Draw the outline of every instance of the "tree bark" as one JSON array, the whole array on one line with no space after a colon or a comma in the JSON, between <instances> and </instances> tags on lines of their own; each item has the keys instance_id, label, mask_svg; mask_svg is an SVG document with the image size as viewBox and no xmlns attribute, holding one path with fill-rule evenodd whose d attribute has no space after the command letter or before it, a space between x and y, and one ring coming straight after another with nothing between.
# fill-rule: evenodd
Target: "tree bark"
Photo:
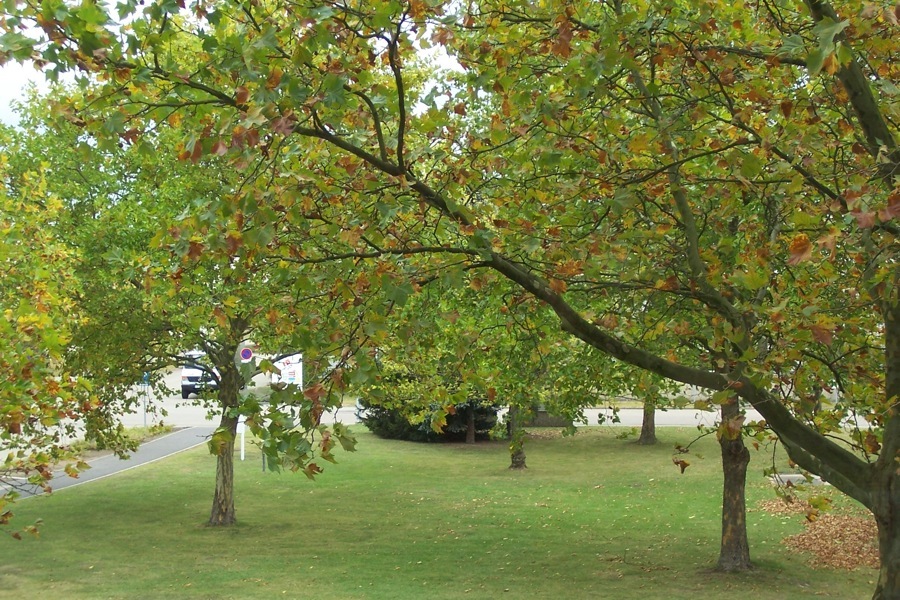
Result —
<instances>
[{"instance_id":1,"label":"tree bark","mask_svg":"<svg viewBox=\"0 0 900 600\"><path fill-rule=\"evenodd\" d=\"M746 503L745 492L747 468L750 461L750 454L743 441L741 431L727 428L727 423L740 417L740 408L736 398L722 406L721 413L722 426L719 435L723 469L723 491L721 543L717 569L724 572L737 572L746 571L752 568L746 524Z\"/></svg>"},{"instance_id":2,"label":"tree bark","mask_svg":"<svg viewBox=\"0 0 900 600\"><path fill-rule=\"evenodd\" d=\"M221 375L218 397L222 412L219 428L214 435L214 448L217 458L215 490L209 522L209 526L230 526L236 522L234 496L234 466L233 457L238 420L238 416L231 416L231 411L239 406L239 392L241 385L240 375L231 355L237 352L225 351L220 359L216 361Z\"/></svg>"},{"instance_id":3,"label":"tree bark","mask_svg":"<svg viewBox=\"0 0 900 600\"><path fill-rule=\"evenodd\" d=\"M883 434L881 451L875 466L874 476L872 480L872 509L878 527L880 560L879 578L873 598L877 600L894 600L900 598L900 482L898 476L897 460L900 455L900 418L892 414L886 423ZM897 297L899 292L895 284L893 292L883 303L885 335L885 398L894 399L891 411L897 413L896 400L900 395L900 301Z\"/></svg>"},{"instance_id":4,"label":"tree bark","mask_svg":"<svg viewBox=\"0 0 900 600\"><path fill-rule=\"evenodd\" d=\"M873 600L895 600L900 598L900 517L900 490L896 480L896 473L891 473L882 488L883 492L877 496L874 513L878 529L880 560L880 569L878 582L873 596Z\"/></svg>"},{"instance_id":5,"label":"tree bark","mask_svg":"<svg viewBox=\"0 0 900 600\"><path fill-rule=\"evenodd\" d=\"M516 470L527 468L526 461L526 456L524 448L524 431L521 424L521 412L519 407L515 405L509 407L508 418L510 447L510 455L511 463L509 468Z\"/></svg>"},{"instance_id":6,"label":"tree bark","mask_svg":"<svg viewBox=\"0 0 900 600\"><path fill-rule=\"evenodd\" d=\"M238 419L222 414L219 431L227 432L227 436L217 449L217 464L214 496L210 518L208 524L212 526L228 526L236 523L234 497L234 467L233 460L236 430Z\"/></svg>"},{"instance_id":7,"label":"tree bark","mask_svg":"<svg viewBox=\"0 0 900 600\"><path fill-rule=\"evenodd\" d=\"M469 406L467 409L466 419L467 417L466 442L468 444L474 444L476 440L475 439L476 428L475 425L475 409L473 406Z\"/></svg>"},{"instance_id":8,"label":"tree bark","mask_svg":"<svg viewBox=\"0 0 900 600\"><path fill-rule=\"evenodd\" d=\"M657 443L656 433L655 418L656 408L654 403L646 400L643 404L643 413L641 433L637 443L641 445L653 445Z\"/></svg>"}]
</instances>

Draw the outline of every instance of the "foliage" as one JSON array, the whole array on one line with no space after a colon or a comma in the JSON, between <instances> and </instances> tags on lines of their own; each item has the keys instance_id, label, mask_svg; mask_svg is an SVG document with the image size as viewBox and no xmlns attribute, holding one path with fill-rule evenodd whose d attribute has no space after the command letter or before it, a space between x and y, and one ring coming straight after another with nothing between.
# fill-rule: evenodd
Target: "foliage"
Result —
<instances>
[{"instance_id":1,"label":"foliage","mask_svg":"<svg viewBox=\"0 0 900 600\"><path fill-rule=\"evenodd\" d=\"M900 447L900 423L892 407L900 393L900 304L895 283L898 189L896 13L887 4L843 2L587 2L484 0L475 2L269 3L238 10L199 2L181 13L174 5L121 3L118 28L98 6L71 7L57 0L36 7L11 1L0 51L20 61L34 56L54 74L70 70L103 83L85 101L65 104L60 111L95 136L100 149L125 142L144 148L161 122L172 126L181 158L197 163L211 157L267 175L267 185L232 202L252 198L318 238L329 257L341 256L369 267L344 289L350 307L380 287L389 302L401 306L416 292L422 273L489 294L502 279L571 337L636 368L715 392L714 403L737 395L760 412L801 466L817 472L867 506L878 519L885 568L875 595L897 596L896 561L887 556L900 536L894 462ZM425 80L420 55L436 45L460 66ZM875 427L848 446L827 436L856 414ZM382 309L370 335L381 346L386 336ZM293 245L299 261L311 259L303 245ZM24 35L36 23L43 35Z\"/></svg>"},{"instance_id":2,"label":"foliage","mask_svg":"<svg viewBox=\"0 0 900 600\"><path fill-rule=\"evenodd\" d=\"M471 407L454 405L450 414L445 417L446 423L438 433L432 428L430 419L426 416L421 423L410 423L408 417L399 410L366 405L363 401L362 404L365 410L361 419L362 423L372 432L382 438L423 442L448 441L464 441L467 429L466 413ZM485 439L497 423L497 408L476 405L470 409L475 410L475 420L476 436Z\"/></svg>"},{"instance_id":3,"label":"foliage","mask_svg":"<svg viewBox=\"0 0 900 600\"><path fill-rule=\"evenodd\" d=\"M336 443L352 450L353 438L344 427L326 428L318 423L322 412L339 401L343 381L340 369L321 370L319 380L310 380L306 390L293 386L277 391L266 406L254 398L240 399L238 392L257 372L274 370L271 361L242 365L235 356L251 335L258 347L274 355L285 350L306 352L311 372L325 357L318 355L336 349L340 357L344 337L312 342L296 333L307 326L297 318L299 304L304 303L306 323L319 321L318 334L331 335L322 323L346 329L346 321L338 319L327 301L318 315L312 301L319 293L304 294L296 279L298 271L268 260L270 214L235 214L219 197L230 185L222 173L189 169L169 153L143 154L135 147L101 149L85 144L78 128L64 122L58 123L32 109L23 121L33 134L14 133L5 145L21 174L35 156L46 156L49 174L45 185L62 199L50 228L60 239L60 244L79 256L70 266L81 291L71 303L83 317L69 326L72 338L60 347L59 363L91 382L98 400L77 416L87 438L97 445L124 453L136 446L118 422L118 414L132 410L137 397L126 392L145 374L187 362L189 353L201 348L208 360L203 367L221 379L218 394L197 399L223 416L223 424L209 446L217 456L233 443L235 422L240 414L270 452L269 467L302 470L311 477L323 470L313 459L335 461L332 449ZM93 162L95 169L84 172L84 160ZM150 384L161 389L161 378L153 376ZM304 286L315 280L307 269Z\"/></svg>"},{"instance_id":4,"label":"foliage","mask_svg":"<svg viewBox=\"0 0 900 600\"><path fill-rule=\"evenodd\" d=\"M54 214L62 208L60 198L48 189L46 164L36 163L26 173L14 174L5 155L0 152L0 344L3 348L0 364L0 447L3 458L0 468L0 527L18 539L22 534L16 529L7 529L13 516L12 505L19 487L38 486L49 491L52 471L60 461L68 461L67 472L74 477L84 467L64 440L77 432L75 423L98 404L88 382L74 376L65 366L63 358L73 327L80 318L73 299L80 291L73 270L76 257L58 237L51 225ZM0 129L0 143L6 140L7 132ZM24 526L24 531L35 532L35 526Z\"/></svg>"},{"instance_id":5,"label":"foliage","mask_svg":"<svg viewBox=\"0 0 900 600\"><path fill-rule=\"evenodd\" d=\"M426 441L461 441L465 439L468 426L468 411L474 411L475 433L483 438L496 426L499 407L488 402L486 398L474 396L463 397L461 390L461 374L445 362L438 360L438 371L434 373L422 373L419 368L427 366L417 362L413 367L403 366L384 359L381 363L381 373L375 383L364 388L375 400L370 399L365 395L360 398L361 419L368 429L380 437L421 442ZM440 401L441 393L447 393L447 400Z\"/></svg>"}]
</instances>

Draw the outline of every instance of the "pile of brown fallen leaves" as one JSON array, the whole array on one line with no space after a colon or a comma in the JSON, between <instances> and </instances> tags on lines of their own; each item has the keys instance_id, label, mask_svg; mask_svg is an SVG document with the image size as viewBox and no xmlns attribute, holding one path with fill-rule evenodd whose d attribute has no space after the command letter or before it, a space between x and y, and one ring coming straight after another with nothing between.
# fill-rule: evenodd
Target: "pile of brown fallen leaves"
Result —
<instances>
[{"instance_id":1,"label":"pile of brown fallen leaves","mask_svg":"<svg viewBox=\"0 0 900 600\"><path fill-rule=\"evenodd\" d=\"M814 555L811 563L813 567L835 568L852 570L861 567L878 567L879 556L876 525L872 517L845 515L828 512L816 513L806 501L799 500L789 503L778 499L760 503L760 509L771 514L787 514L792 513L807 514L804 532L784 539L784 543L791 549Z\"/></svg>"}]
</instances>

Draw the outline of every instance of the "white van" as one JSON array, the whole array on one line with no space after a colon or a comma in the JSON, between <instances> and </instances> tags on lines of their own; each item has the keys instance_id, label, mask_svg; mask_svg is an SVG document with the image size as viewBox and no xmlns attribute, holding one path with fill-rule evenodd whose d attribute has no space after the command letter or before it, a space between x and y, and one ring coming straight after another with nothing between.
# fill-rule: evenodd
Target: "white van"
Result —
<instances>
[{"instance_id":1,"label":"white van","mask_svg":"<svg viewBox=\"0 0 900 600\"><path fill-rule=\"evenodd\" d=\"M217 378L213 377L211 373L192 364L186 364L181 367L181 391L182 399L188 399L191 393L198 394L203 390L214 390L218 388L218 383ZM193 351L186 354L186 356L192 363L200 363L205 356L204 352ZM213 370L218 376L217 371Z\"/></svg>"}]
</instances>

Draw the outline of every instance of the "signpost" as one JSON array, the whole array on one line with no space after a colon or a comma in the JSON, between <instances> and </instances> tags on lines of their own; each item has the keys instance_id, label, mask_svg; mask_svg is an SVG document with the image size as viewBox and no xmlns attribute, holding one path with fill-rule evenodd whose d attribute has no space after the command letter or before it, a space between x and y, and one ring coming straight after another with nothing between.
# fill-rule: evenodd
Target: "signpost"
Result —
<instances>
[{"instance_id":1,"label":"signpost","mask_svg":"<svg viewBox=\"0 0 900 600\"><path fill-rule=\"evenodd\" d=\"M240 415L238 420L238 424L237 428L240 435L241 440L240 449L240 460L243 461L245 460L245 434L246 424L245 426L246 416L244 415Z\"/></svg>"}]
</instances>

